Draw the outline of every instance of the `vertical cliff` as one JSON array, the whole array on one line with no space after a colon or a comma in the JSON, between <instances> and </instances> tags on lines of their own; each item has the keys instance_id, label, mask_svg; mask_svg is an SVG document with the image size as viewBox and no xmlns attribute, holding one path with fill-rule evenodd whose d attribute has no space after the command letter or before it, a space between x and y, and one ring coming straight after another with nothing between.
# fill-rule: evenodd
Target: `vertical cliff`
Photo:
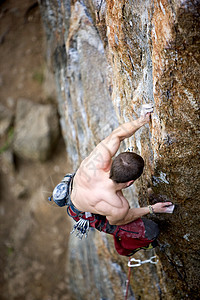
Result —
<instances>
[{"instance_id":1,"label":"vertical cliff","mask_svg":"<svg viewBox=\"0 0 200 300\"><path fill-rule=\"evenodd\" d=\"M47 36L47 58L49 65L54 71L57 84L58 99L63 135L66 142L67 153L71 157L75 170L80 162L100 140L110 133L120 123L139 117L141 104L153 102L155 109L150 126L144 127L133 137L126 141L126 146L132 145L137 153L143 156L145 161L145 173L129 193L130 203L139 201L140 206L148 204L146 189L150 186L162 198L171 200L177 205L173 215L159 215L154 218L161 228L160 246L156 251L160 261L159 266L145 266L134 271L134 278L132 278L130 294L137 299L197 299L200 280L199 273L199 234L198 173L199 169L198 156L199 94L199 17L200 5L199 1L179 0L175 1L167 0L156 1L94 0L76 1L58 0L40 0L40 5ZM91 231L91 238L81 242L72 237L71 242L69 264L71 268L70 285L76 299L123 299L123 284L125 280L127 259L120 257L115 253L111 238ZM140 257L149 255L141 253Z\"/></svg>"}]
</instances>

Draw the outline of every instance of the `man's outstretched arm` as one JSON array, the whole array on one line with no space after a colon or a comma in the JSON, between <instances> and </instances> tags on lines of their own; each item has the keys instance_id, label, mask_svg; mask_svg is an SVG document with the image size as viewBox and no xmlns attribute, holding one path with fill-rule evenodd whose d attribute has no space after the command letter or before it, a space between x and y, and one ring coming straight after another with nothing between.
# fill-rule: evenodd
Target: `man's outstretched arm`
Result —
<instances>
[{"instance_id":1,"label":"man's outstretched arm","mask_svg":"<svg viewBox=\"0 0 200 300\"><path fill-rule=\"evenodd\" d=\"M139 208L129 208L126 212L123 217L119 219L120 214L114 214L111 216L107 216L107 218L110 224L113 225L124 225L136 220L137 219L146 215L150 213L149 207L143 207ZM153 205L152 206L154 213L167 213L168 211L168 207L174 204L170 203L172 202L160 202Z\"/></svg>"},{"instance_id":2,"label":"man's outstretched arm","mask_svg":"<svg viewBox=\"0 0 200 300\"><path fill-rule=\"evenodd\" d=\"M107 148L107 149L113 157L114 156L119 148L120 144L120 142L127 138L131 137L137 130L149 122L150 118L150 113L149 113L144 116L142 116L139 118L133 121L128 122L121 125L112 132L107 138L103 140L100 144L102 143L104 144L103 146Z\"/></svg>"},{"instance_id":3,"label":"man's outstretched arm","mask_svg":"<svg viewBox=\"0 0 200 300\"><path fill-rule=\"evenodd\" d=\"M148 123L150 119L150 113L148 113L144 116L141 116L141 117L133 121L125 123L121 125L113 131L110 135L100 142L92 152L88 158L89 160L94 158L93 157L101 156L101 159L104 163L104 167L103 169L109 168L112 157L115 155L118 150L120 146L120 144L125 138L129 138L130 137L140 128L144 125Z\"/></svg>"}]
</instances>

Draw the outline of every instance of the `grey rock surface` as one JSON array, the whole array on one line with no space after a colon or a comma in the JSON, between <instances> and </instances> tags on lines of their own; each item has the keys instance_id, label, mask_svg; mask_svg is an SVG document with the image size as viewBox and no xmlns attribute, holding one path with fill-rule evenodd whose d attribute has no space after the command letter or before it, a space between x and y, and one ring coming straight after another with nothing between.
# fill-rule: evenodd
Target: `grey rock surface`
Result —
<instances>
[{"instance_id":1,"label":"grey rock surface","mask_svg":"<svg viewBox=\"0 0 200 300\"><path fill-rule=\"evenodd\" d=\"M21 157L28 159L44 161L48 159L57 140L59 135L59 124L58 120L57 111L55 107L51 105L34 104L28 100L22 99L18 101L16 111L16 118L15 125L14 140L13 144L15 153Z\"/></svg>"}]
</instances>

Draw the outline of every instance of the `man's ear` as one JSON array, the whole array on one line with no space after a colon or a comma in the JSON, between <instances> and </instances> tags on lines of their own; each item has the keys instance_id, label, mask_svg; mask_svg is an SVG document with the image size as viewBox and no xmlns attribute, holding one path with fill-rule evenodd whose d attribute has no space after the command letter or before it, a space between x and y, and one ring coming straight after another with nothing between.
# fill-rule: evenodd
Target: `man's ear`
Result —
<instances>
[{"instance_id":1,"label":"man's ear","mask_svg":"<svg viewBox=\"0 0 200 300\"><path fill-rule=\"evenodd\" d=\"M134 182L134 180L129 181L127 183L127 187L131 186Z\"/></svg>"}]
</instances>

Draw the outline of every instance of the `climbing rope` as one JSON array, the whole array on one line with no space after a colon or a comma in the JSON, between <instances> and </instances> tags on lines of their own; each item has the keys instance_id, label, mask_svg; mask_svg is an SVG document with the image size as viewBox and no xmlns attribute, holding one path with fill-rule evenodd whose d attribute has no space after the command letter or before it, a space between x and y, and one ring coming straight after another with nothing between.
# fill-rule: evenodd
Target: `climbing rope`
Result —
<instances>
[{"instance_id":1,"label":"climbing rope","mask_svg":"<svg viewBox=\"0 0 200 300\"><path fill-rule=\"evenodd\" d=\"M141 265L146 263L157 264L158 262L158 260L156 256L152 256L152 257L146 260L142 261L138 259L133 258L129 258L128 265L129 269L128 272L128 276L126 282L126 289L125 296L124 300L127 300L128 298L128 290L130 282L131 270L132 267L137 267L141 266Z\"/></svg>"},{"instance_id":2,"label":"climbing rope","mask_svg":"<svg viewBox=\"0 0 200 300\"><path fill-rule=\"evenodd\" d=\"M130 267L128 262L129 269L128 272L128 276L126 282L126 289L125 296L124 300L127 300L128 294L128 290L130 282L131 271L131 267ZM129 262L130 262L131 258L129 258Z\"/></svg>"}]
</instances>

